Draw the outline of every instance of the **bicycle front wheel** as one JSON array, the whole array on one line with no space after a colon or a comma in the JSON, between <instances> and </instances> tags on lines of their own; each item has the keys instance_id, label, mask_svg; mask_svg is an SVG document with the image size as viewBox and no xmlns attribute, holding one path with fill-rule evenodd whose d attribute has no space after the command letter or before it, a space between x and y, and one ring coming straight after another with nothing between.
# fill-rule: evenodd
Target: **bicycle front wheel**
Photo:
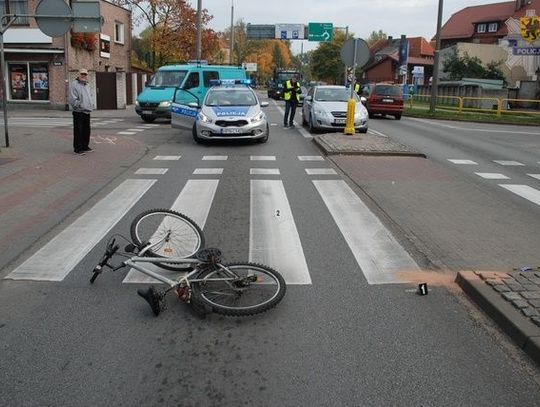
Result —
<instances>
[{"instance_id":1,"label":"bicycle front wheel","mask_svg":"<svg viewBox=\"0 0 540 407\"><path fill-rule=\"evenodd\" d=\"M181 257L185 258L190 257L194 254L202 247L204 247L205 239L202 231L198 225L188 217L178 212L167 209L151 209L140 214L133 220L130 231L133 242L139 247L144 244L151 243L150 249L145 253L149 256L158 257ZM162 262L158 264L160 267L171 270L188 270L192 267L188 264Z\"/></svg>"},{"instance_id":2,"label":"bicycle front wheel","mask_svg":"<svg viewBox=\"0 0 540 407\"><path fill-rule=\"evenodd\" d=\"M246 316L264 312L276 306L284 297L286 290L286 285L282 276L276 271L267 266L253 263L225 264L224 268L204 270L196 277L202 281L194 282L192 286L196 298L201 300L211 307L213 311L219 314L233 316Z\"/></svg>"}]
</instances>

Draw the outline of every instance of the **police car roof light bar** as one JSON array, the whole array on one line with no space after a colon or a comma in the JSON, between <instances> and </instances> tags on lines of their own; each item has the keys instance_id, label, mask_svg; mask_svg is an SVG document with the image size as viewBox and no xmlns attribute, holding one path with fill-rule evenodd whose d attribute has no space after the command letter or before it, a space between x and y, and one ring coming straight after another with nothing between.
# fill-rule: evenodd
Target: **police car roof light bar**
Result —
<instances>
[{"instance_id":1,"label":"police car roof light bar","mask_svg":"<svg viewBox=\"0 0 540 407\"><path fill-rule=\"evenodd\" d=\"M244 85L248 85L248 87L251 83L251 79L212 79L210 80L210 84L211 86L232 85L240 85L238 84Z\"/></svg>"}]
</instances>

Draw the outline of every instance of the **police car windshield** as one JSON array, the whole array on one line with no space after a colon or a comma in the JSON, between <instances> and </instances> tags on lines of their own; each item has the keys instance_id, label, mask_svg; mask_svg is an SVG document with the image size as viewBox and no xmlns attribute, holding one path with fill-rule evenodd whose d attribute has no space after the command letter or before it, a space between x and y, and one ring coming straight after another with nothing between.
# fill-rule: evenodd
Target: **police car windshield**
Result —
<instances>
[{"instance_id":1,"label":"police car windshield","mask_svg":"<svg viewBox=\"0 0 540 407\"><path fill-rule=\"evenodd\" d=\"M208 106L252 106L257 104L257 100L253 92L247 89L216 89L210 91L207 96L206 103L204 103Z\"/></svg>"},{"instance_id":2,"label":"police car windshield","mask_svg":"<svg viewBox=\"0 0 540 407\"><path fill-rule=\"evenodd\" d=\"M180 71L169 71L164 70L160 71L157 71L155 75L152 78L148 85L148 86L153 87L175 87L180 86L184 79L187 73L188 72L184 70Z\"/></svg>"},{"instance_id":3,"label":"police car windshield","mask_svg":"<svg viewBox=\"0 0 540 407\"><path fill-rule=\"evenodd\" d=\"M347 102L350 98L350 88L320 88L315 91L314 100L322 102ZM357 100L358 100L356 93L352 96Z\"/></svg>"}]
</instances>

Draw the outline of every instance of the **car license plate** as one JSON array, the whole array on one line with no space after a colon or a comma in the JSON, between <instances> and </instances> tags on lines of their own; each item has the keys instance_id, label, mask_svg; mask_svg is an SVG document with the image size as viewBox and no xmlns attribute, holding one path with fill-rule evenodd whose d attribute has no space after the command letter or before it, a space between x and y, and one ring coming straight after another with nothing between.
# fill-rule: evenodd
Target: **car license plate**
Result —
<instances>
[{"instance_id":1,"label":"car license plate","mask_svg":"<svg viewBox=\"0 0 540 407\"><path fill-rule=\"evenodd\" d=\"M392 103L395 101L392 99L383 99L382 102L387 103Z\"/></svg>"},{"instance_id":2,"label":"car license plate","mask_svg":"<svg viewBox=\"0 0 540 407\"><path fill-rule=\"evenodd\" d=\"M346 119L335 119L334 122L336 124L344 124L346 123Z\"/></svg>"},{"instance_id":3,"label":"car license plate","mask_svg":"<svg viewBox=\"0 0 540 407\"><path fill-rule=\"evenodd\" d=\"M223 128L222 131L223 134L237 134L241 133L241 129L239 128L234 128L228 127L230 128Z\"/></svg>"},{"instance_id":4,"label":"car license plate","mask_svg":"<svg viewBox=\"0 0 540 407\"><path fill-rule=\"evenodd\" d=\"M142 113L144 115L152 115L153 113L153 111L149 110L143 110Z\"/></svg>"}]
</instances>

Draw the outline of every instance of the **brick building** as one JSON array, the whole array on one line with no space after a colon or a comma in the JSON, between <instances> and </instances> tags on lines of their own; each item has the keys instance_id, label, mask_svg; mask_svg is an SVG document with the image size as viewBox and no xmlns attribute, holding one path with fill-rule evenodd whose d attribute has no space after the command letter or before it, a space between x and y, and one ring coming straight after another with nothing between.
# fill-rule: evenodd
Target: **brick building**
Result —
<instances>
[{"instance_id":1,"label":"brick building","mask_svg":"<svg viewBox=\"0 0 540 407\"><path fill-rule=\"evenodd\" d=\"M124 109L128 103L131 78L127 79L127 74L130 70L131 42L131 11L103 0L100 0L100 13L104 20L100 33L68 33L60 37L49 37L41 31L33 17L20 17L4 33L4 43L6 91L8 103L12 107L23 105L27 107L31 106L48 107L54 109L64 109L67 105L67 94L69 82L76 77L78 69L85 68L89 70L89 82L94 100L95 107L99 109ZM6 14L34 14L39 0L0 0L0 5Z\"/></svg>"}]
</instances>

